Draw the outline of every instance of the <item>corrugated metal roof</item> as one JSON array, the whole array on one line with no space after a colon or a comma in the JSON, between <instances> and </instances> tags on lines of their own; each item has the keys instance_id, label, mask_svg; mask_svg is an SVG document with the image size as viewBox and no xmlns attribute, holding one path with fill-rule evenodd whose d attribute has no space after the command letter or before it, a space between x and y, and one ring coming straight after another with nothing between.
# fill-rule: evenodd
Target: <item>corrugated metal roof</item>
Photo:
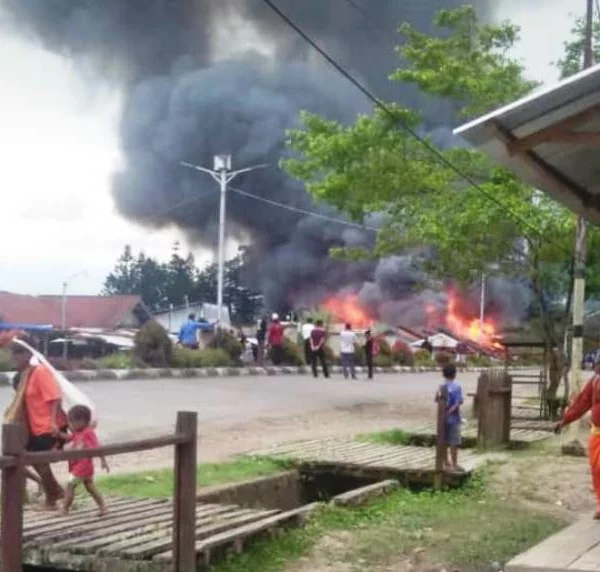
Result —
<instances>
[{"instance_id":1,"label":"corrugated metal roof","mask_svg":"<svg viewBox=\"0 0 600 572\"><path fill-rule=\"evenodd\" d=\"M144 307L139 296L67 296L67 308L66 315L68 328L86 328L115 329L122 325L136 307ZM55 328L61 326L61 316L62 296L33 296L23 295L6 292L0 292L0 315L3 321L34 324L52 324Z\"/></svg>"},{"instance_id":2,"label":"corrugated metal roof","mask_svg":"<svg viewBox=\"0 0 600 572\"><path fill-rule=\"evenodd\" d=\"M531 185L549 194L557 200L595 224L600 224L600 104L600 64L553 86L537 91L526 97L458 128L454 132Z\"/></svg>"}]
</instances>

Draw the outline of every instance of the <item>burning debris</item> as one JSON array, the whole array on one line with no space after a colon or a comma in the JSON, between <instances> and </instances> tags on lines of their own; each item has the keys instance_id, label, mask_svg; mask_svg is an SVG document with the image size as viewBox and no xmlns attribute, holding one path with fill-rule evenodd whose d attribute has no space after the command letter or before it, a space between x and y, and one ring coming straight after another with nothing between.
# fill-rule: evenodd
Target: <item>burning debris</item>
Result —
<instances>
[{"instance_id":1,"label":"burning debris","mask_svg":"<svg viewBox=\"0 0 600 572\"><path fill-rule=\"evenodd\" d=\"M218 195L212 180L180 169L179 160L210 165L214 154L231 153L237 167L261 162L276 165L285 152L285 130L295 127L301 110L309 110L348 123L360 112L369 112L370 104L334 70L316 58L310 48L257 0L226 1L222 0L52 0L2 0L7 24L27 37L36 36L46 48L70 57L98 82L110 82L123 92L125 102L120 132L124 165L114 178L113 194L120 213L133 220L155 227L175 225L185 230L192 243L211 249L217 246ZM374 234L300 214L301 209L341 218L328 207L317 204L301 185L273 167L235 181L246 192L300 209L296 213L257 203L233 192L228 199L229 234L235 239L252 244L247 280L264 293L267 308L284 313L295 307L312 306L323 302L362 327L372 315L391 323L421 324L424 319L423 303L437 296L431 293L414 294L419 279L410 256L392 256L376 262L343 262L329 258L331 247L373 247ZM383 33L374 30L350 3L315 0L279 0L278 5L372 88L377 95L423 110L427 129L439 143L451 144L451 106L442 102L430 103L415 88L388 81L389 73L399 64L394 50L399 24L405 20L426 31L436 10L461 6L462 0L381 1L369 4L369 17ZM509 309L517 286L507 284L489 297ZM351 304L337 308L337 292L355 291ZM479 7L486 8L490 0L478 0ZM366 308L355 315L356 305Z\"/></svg>"},{"instance_id":2,"label":"burning debris","mask_svg":"<svg viewBox=\"0 0 600 572\"><path fill-rule=\"evenodd\" d=\"M492 317L486 317L482 322L481 317L476 317L469 313L469 305L466 299L461 298L456 290L450 288L446 293L443 301L439 298L436 303L428 302L422 305L422 314L426 319L419 325L412 324L408 325L404 322L397 322L392 325L397 328L414 336L426 339L439 334L449 336L457 342L465 344L474 351L489 354L497 353L504 350L497 332L496 320ZM356 294L342 294L329 297L323 305L323 309L330 314L333 320L343 323L349 323L356 329L364 329L371 328L378 322L385 321L385 317L375 313L371 313ZM420 303L415 298L414 303Z\"/></svg>"}]
</instances>

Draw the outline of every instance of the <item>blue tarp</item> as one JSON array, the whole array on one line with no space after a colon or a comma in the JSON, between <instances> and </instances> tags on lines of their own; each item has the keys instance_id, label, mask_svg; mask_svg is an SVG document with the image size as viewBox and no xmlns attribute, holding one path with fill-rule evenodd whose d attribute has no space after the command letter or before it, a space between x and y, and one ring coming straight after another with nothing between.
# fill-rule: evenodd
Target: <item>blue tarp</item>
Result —
<instances>
[{"instance_id":1,"label":"blue tarp","mask_svg":"<svg viewBox=\"0 0 600 572\"><path fill-rule=\"evenodd\" d=\"M12 323L0 322L0 330L16 330L38 332L44 332L53 330L53 326L51 325L22 324Z\"/></svg>"}]
</instances>

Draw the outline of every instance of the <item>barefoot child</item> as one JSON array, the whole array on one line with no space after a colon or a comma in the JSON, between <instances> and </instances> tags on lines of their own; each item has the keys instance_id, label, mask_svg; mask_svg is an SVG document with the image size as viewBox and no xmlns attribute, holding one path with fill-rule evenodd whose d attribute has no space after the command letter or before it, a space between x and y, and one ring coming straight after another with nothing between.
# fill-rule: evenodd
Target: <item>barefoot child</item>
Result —
<instances>
[{"instance_id":1,"label":"barefoot child","mask_svg":"<svg viewBox=\"0 0 600 572\"><path fill-rule=\"evenodd\" d=\"M81 482L99 507L99 515L104 516L107 512L103 498L96 488L94 481L94 464L92 458L83 458L69 462L70 479L66 491L63 510L63 515L67 515L72 505L76 488ZM70 410L68 415L71 431L71 435L65 435L66 440L70 442L73 449L90 449L99 447L99 442L95 432L91 426L91 411L87 406L77 405ZM102 468L108 472L109 468L104 458L101 457Z\"/></svg>"},{"instance_id":2,"label":"barefoot child","mask_svg":"<svg viewBox=\"0 0 600 572\"><path fill-rule=\"evenodd\" d=\"M455 471L462 471L458 464L458 449L461 444L461 421L460 408L463 403L462 388L455 380L456 376L456 365L450 364L443 367L443 373L447 398L445 424L446 456L446 468ZM439 400L440 394L436 395L436 402Z\"/></svg>"}]
</instances>

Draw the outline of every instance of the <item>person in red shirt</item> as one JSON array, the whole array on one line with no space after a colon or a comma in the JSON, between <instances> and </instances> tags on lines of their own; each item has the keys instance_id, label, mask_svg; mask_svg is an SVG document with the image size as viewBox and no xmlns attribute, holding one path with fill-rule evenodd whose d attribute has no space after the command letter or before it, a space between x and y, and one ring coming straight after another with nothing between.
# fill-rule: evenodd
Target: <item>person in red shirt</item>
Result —
<instances>
[{"instance_id":1,"label":"person in red shirt","mask_svg":"<svg viewBox=\"0 0 600 572\"><path fill-rule=\"evenodd\" d=\"M271 351L271 358L274 365L277 366L281 364L283 360L284 329L277 314L274 314L268 332L267 340Z\"/></svg>"},{"instance_id":2,"label":"person in red shirt","mask_svg":"<svg viewBox=\"0 0 600 572\"><path fill-rule=\"evenodd\" d=\"M555 427L555 432L558 433L566 426L578 420L585 415L588 411L591 412L591 419L592 425L589 440L589 448L588 455L593 485L597 501L597 508L594 518L600 521L600 366L596 366L596 373L592 379L587 383L581 392L574 400L565 412L562 420L557 423Z\"/></svg>"},{"instance_id":3,"label":"person in red shirt","mask_svg":"<svg viewBox=\"0 0 600 572\"><path fill-rule=\"evenodd\" d=\"M92 458L83 458L68 462L70 478L66 491L62 513L65 517L71 508L77 486L81 483L99 507L99 516L104 516L107 512L104 500L94 484L94 464ZM89 408L81 404L72 408L69 412L69 422L72 433L64 436L65 440L71 443L71 449L91 449L99 447L99 442L96 434L91 425L91 412ZM102 468L108 472L109 468L106 459L101 457Z\"/></svg>"}]
</instances>

